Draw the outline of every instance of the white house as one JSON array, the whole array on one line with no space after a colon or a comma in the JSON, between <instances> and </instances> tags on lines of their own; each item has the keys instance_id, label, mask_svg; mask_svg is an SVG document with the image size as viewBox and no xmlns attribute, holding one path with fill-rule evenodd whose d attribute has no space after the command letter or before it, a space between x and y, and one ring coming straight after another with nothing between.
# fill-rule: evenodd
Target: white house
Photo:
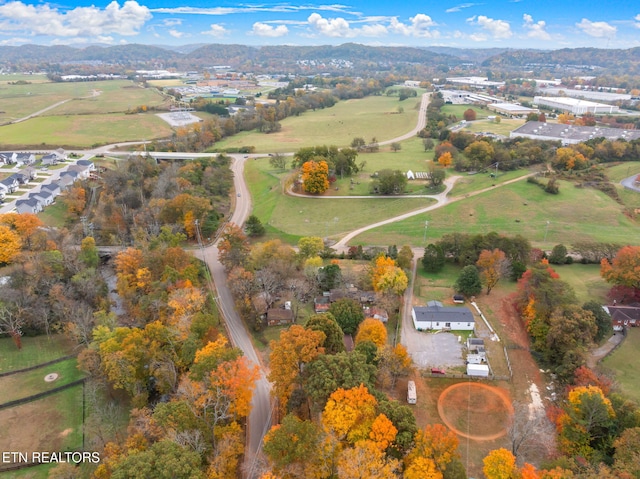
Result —
<instances>
[{"instance_id":1,"label":"white house","mask_svg":"<svg viewBox=\"0 0 640 479\"><path fill-rule=\"evenodd\" d=\"M12 193L16 191L17 190L19 186L19 182L17 178L13 175L0 181L0 183L6 187L8 193Z\"/></svg>"},{"instance_id":2,"label":"white house","mask_svg":"<svg viewBox=\"0 0 640 479\"><path fill-rule=\"evenodd\" d=\"M49 153L51 154L44 155L41 159L41 164L44 165L55 165L57 164L59 160L58 156L54 153Z\"/></svg>"},{"instance_id":3,"label":"white house","mask_svg":"<svg viewBox=\"0 0 640 479\"><path fill-rule=\"evenodd\" d=\"M41 191L46 191L50 193L54 198L60 194L61 193L60 186L56 183L49 183L47 184L43 184L41 187Z\"/></svg>"},{"instance_id":4,"label":"white house","mask_svg":"<svg viewBox=\"0 0 640 479\"><path fill-rule=\"evenodd\" d=\"M43 209L53 203L54 199L50 192L40 190L42 191L34 193L29 194L29 199L34 199L40 203Z\"/></svg>"},{"instance_id":5,"label":"white house","mask_svg":"<svg viewBox=\"0 0 640 479\"><path fill-rule=\"evenodd\" d=\"M2 163L7 165L11 165L16 163L16 156L17 156L15 152L0 152L0 163Z\"/></svg>"},{"instance_id":6,"label":"white house","mask_svg":"<svg viewBox=\"0 0 640 479\"><path fill-rule=\"evenodd\" d=\"M19 214L25 213L32 213L36 214L43 210L42 209L41 205L37 200L33 199L27 199L25 200L20 200L16 201L16 209Z\"/></svg>"},{"instance_id":7,"label":"white house","mask_svg":"<svg viewBox=\"0 0 640 479\"><path fill-rule=\"evenodd\" d=\"M429 301L426 307L413 306L411 313L415 328L419 331L426 330L474 330L475 326L475 320L471 311L465 307L444 307L439 301Z\"/></svg>"},{"instance_id":8,"label":"white house","mask_svg":"<svg viewBox=\"0 0 640 479\"><path fill-rule=\"evenodd\" d=\"M36 162L35 155L32 153L16 153L15 156L15 162L19 168L21 166L27 165L27 166L32 164Z\"/></svg>"}]
</instances>

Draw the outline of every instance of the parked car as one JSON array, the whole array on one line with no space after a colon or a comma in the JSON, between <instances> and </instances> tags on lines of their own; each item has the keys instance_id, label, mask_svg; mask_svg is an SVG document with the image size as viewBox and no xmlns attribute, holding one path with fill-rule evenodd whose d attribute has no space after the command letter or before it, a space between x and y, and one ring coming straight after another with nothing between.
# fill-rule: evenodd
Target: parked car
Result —
<instances>
[{"instance_id":1,"label":"parked car","mask_svg":"<svg viewBox=\"0 0 640 479\"><path fill-rule=\"evenodd\" d=\"M446 371L444 369L438 368L431 368L431 374L446 374Z\"/></svg>"}]
</instances>

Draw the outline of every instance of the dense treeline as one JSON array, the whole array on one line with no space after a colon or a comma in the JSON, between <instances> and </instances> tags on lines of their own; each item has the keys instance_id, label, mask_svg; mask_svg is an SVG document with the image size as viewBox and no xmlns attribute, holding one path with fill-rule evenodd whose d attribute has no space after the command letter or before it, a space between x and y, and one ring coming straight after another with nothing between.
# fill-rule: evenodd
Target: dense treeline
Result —
<instances>
[{"instance_id":1,"label":"dense treeline","mask_svg":"<svg viewBox=\"0 0 640 479\"><path fill-rule=\"evenodd\" d=\"M206 238L216 230L219 220L228 210L228 196L233 183L232 174L229 168L229 158L223 155L212 158L197 159L184 162L162 162L157 164L154 160L142 157L132 158L125 162L118 162L113 169L106 169L102 176L103 186L91 217L96 235L102 244L129 244L133 238L153 237L159 234L162 226L170 226L173 231L182 233L188 238L196 238L196 225Z\"/></svg>"}]
</instances>

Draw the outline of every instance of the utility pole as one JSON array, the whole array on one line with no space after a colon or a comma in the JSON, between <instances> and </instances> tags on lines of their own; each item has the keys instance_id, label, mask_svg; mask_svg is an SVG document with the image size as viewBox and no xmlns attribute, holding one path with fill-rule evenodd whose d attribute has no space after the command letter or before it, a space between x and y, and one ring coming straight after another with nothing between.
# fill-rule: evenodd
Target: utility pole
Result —
<instances>
[{"instance_id":1,"label":"utility pole","mask_svg":"<svg viewBox=\"0 0 640 479\"><path fill-rule=\"evenodd\" d=\"M546 221L545 235L544 236L543 242L546 242L548 230L550 222L548 221Z\"/></svg>"}]
</instances>

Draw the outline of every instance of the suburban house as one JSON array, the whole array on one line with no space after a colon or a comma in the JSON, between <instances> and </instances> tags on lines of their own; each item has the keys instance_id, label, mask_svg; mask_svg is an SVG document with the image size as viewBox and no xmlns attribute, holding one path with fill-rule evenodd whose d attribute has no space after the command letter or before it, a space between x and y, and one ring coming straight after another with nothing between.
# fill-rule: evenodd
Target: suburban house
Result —
<instances>
[{"instance_id":1,"label":"suburban house","mask_svg":"<svg viewBox=\"0 0 640 479\"><path fill-rule=\"evenodd\" d=\"M88 168L90 172L96 171L96 168L94 163L90 160L78 160L75 165L81 166L84 168Z\"/></svg>"},{"instance_id":2,"label":"suburban house","mask_svg":"<svg viewBox=\"0 0 640 479\"><path fill-rule=\"evenodd\" d=\"M34 193L29 194L29 198L40 202L42 208L46 207L53 203L54 199L50 192L45 191L41 191Z\"/></svg>"},{"instance_id":3,"label":"suburban house","mask_svg":"<svg viewBox=\"0 0 640 479\"><path fill-rule=\"evenodd\" d=\"M330 300L329 296L323 296L325 295L318 297L317 296L314 300L314 309L315 313L324 313L328 312L330 305Z\"/></svg>"},{"instance_id":4,"label":"suburban house","mask_svg":"<svg viewBox=\"0 0 640 479\"><path fill-rule=\"evenodd\" d=\"M267 325L269 326L290 324L294 322L294 315L292 309L280 308L269 308L266 313L266 317Z\"/></svg>"},{"instance_id":5,"label":"suburban house","mask_svg":"<svg viewBox=\"0 0 640 479\"><path fill-rule=\"evenodd\" d=\"M4 185L7 189L7 193L11 193L15 192L18 188L19 186L19 182L17 178L13 175L0 181L0 184Z\"/></svg>"},{"instance_id":6,"label":"suburban house","mask_svg":"<svg viewBox=\"0 0 640 479\"><path fill-rule=\"evenodd\" d=\"M415 327L417 331L430 330L474 330L475 324L475 320L471 311L465 307L444 307L440 301L429 301L425 307L413 306L411 314Z\"/></svg>"},{"instance_id":7,"label":"suburban house","mask_svg":"<svg viewBox=\"0 0 640 479\"><path fill-rule=\"evenodd\" d=\"M8 165L11 165L16 163L16 153L12 152L0 152L0 163Z\"/></svg>"},{"instance_id":8,"label":"suburban house","mask_svg":"<svg viewBox=\"0 0 640 479\"><path fill-rule=\"evenodd\" d=\"M63 191L69 188L76 181L77 177L77 172L65 172L60 175L58 182L58 184L62 192Z\"/></svg>"},{"instance_id":9,"label":"suburban house","mask_svg":"<svg viewBox=\"0 0 640 479\"><path fill-rule=\"evenodd\" d=\"M16 201L16 209L19 214L25 213L31 213L36 214L43 210L42 209L41 205L37 200L33 199L28 199L24 200L20 200Z\"/></svg>"},{"instance_id":10,"label":"suburban house","mask_svg":"<svg viewBox=\"0 0 640 479\"><path fill-rule=\"evenodd\" d=\"M58 157L55 153L49 153L51 154L44 155L41 159L41 163L44 167L45 166L55 165L60 161Z\"/></svg>"},{"instance_id":11,"label":"suburban house","mask_svg":"<svg viewBox=\"0 0 640 479\"><path fill-rule=\"evenodd\" d=\"M621 331L626 327L633 327L640 326L640 305L635 303L628 305L610 305L603 308L610 314L614 331Z\"/></svg>"},{"instance_id":12,"label":"suburban house","mask_svg":"<svg viewBox=\"0 0 640 479\"><path fill-rule=\"evenodd\" d=\"M63 148L59 148L54 151L54 154L56 154L59 160L60 161L64 161L68 159L68 156L66 152Z\"/></svg>"},{"instance_id":13,"label":"suburban house","mask_svg":"<svg viewBox=\"0 0 640 479\"><path fill-rule=\"evenodd\" d=\"M56 183L50 183L46 184L41 185L41 191L48 191L54 198L58 196L61 192L60 186Z\"/></svg>"},{"instance_id":14,"label":"suburban house","mask_svg":"<svg viewBox=\"0 0 640 479\"><path fill-rule=\"evenodd\" d=\"M15 156L15 162L19 168L21 166L27 165L27 166L32 164L35 163L36 159L34 154L32 153L16 153Z\"/></svg>"},{"instance_id":15,"label":"suburban house","mask_svg":"<svg viewBox=\"0 0 640 479\"><path fill-rule=\"evenodd\" d=\"M29 174L23 171L21 171L10 176L10 178L15 178L18 182L20 185L25 184L29 182L31 178Z\"/></svg>"},{"instance_id":16,"label":"suburban house","mask_svg":"<svg viewBox=\"0 0 640 479\"><path fill-rule=\"evenodd\" d=\"M77 174L77 179L85 179L89 178L91 170L90 166L89 165L85 165L75 164L77 165L72 165L68 167L67 172L76 172Z\"/></svg>"},{"instance_id":17,"label":"suburban house","mask_svg":"<svg viewBox=\"0 0 640 479\"><path fill-rule=\"evenodd\" d=\"M374 306L372 307L364 307L364 313L365 317L372 318L376 319L384 323L388 322L389 316L387 311L379 307Z\"/></svg>"}]
</instances>

